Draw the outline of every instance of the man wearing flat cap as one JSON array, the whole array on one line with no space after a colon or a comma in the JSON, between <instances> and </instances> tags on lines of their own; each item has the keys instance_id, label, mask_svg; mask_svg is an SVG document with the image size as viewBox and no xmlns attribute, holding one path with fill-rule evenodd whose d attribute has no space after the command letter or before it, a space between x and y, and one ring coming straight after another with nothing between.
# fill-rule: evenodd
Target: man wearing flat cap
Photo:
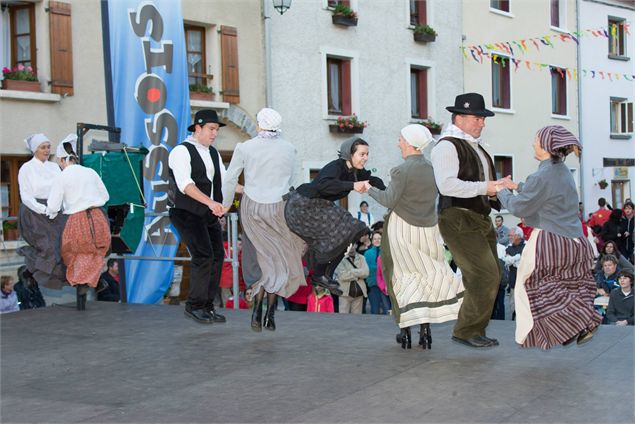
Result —
<instances>
[{"instance_id":1,"label":"man wearing flat cap","mask_svg":"<svg viewBox=\"0 0 635 424\"><path fill-rule=\"evenodd\" d=\"M441 234L462 274L465 291L464 299L453 332L452 340L471 347L478 348L497 346L498 340L486 337L486 330L498 290L500 277L496 246L496 234L489 216L492 206L499 211L500 205L496 199L496 188L499 183L494 180L496 176L493 160L481 145L481 133L485 125L485 118L495 114L486 108L483 97L477 93L467 93L456 96L455 105L446 108L452 115L452 121L432 150L431 156L439 197L438 208L439 212L438 223Z\"/></svg>"},{"instance_id":2,"label":"man wearing flat cap","mask_svg":"<svg viewBox=\"0 0 635 424\"><path fill-rule=\"evenodd\" d=\"M218 217L223 216L222 197L222 178L225 171L220 155L212 145L220 128L226 125L219 121L217 113L212 110L200 110L195 114L194 123L187 128L192 134L170 152L169 159L170 186L168 196L170 204L169 214L172 223L186 245L191 256L191 268L188 297L185 309L185 316L197 322L208 324L216 322L225 322L225 317L215 312L213 302L219 286L224 255L222 229Z\"/></svg>"}]
</instances>

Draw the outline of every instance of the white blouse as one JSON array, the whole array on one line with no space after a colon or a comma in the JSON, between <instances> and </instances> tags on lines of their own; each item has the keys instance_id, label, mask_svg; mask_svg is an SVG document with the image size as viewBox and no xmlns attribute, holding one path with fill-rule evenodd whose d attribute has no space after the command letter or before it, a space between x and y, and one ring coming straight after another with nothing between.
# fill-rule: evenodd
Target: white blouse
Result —
<instances>
[{"instance_id":1,"label":"white blouse","mask_svg":"<svg viewBox=\"0 0 635 424\"><path fill-rule=\"evenodd\" d=\"M56 163L49 161L43 162L34 157L32 159L21 166L18 173L18 182L20 195L22 203L35 213L44 214L46 211L46 205L39 203L36 199L48 200L53 182L53 181L61 172L60 168Z\"/></svg>"},{"instance_id":2,"label":"white blouse","mask_svg":"<svg viewBox=\"0 0 635 424\"><path fill-rule=\"evenodd\" d=\"M69 165L58 176L53 183L46 210L47 215L52 219L57 215L63 205L64 209L63 213L69 215L86 210L92 207L102 207L109 199L109 195L104 184L97 173L92 169L79 165Z\"/></svg>"}]
</instances>

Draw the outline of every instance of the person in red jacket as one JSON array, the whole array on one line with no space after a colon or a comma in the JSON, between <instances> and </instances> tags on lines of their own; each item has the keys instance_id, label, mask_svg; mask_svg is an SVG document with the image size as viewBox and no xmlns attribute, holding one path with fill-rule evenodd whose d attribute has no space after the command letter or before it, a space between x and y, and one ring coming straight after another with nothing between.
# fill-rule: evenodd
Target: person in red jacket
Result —
<instances>
[{"instance_id":1,"label":"person in red jacket","mask_svg":"<svg viewBox=\"0 0 635 424\"><path fill-rule=\"evenodd\" d=\"M334 307L333 298L328 290L320 286L315 286L311 294L308 299L307 308L307 312L334 313Z\"/></svg>"},{"instance_id":2,"label":"person in red jacket","mask_svg":"<svg viewBox=\"0 0 635 424\"><path fill-rule=\"evenodd\" d=\"M591 228L598 226L602 227L610 217L611 211L607 206L606 200L603 197L598 199L598 203L599 209L593 213L587 224Z\"/></svg>"}]
</instances>

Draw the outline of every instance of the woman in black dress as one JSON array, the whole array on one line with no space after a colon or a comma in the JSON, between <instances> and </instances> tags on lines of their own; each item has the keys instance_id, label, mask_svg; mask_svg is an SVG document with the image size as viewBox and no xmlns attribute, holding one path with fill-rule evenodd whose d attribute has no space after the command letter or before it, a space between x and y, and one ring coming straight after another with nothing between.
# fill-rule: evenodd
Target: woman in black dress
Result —
<instances>
[{"instance_id":1,"label":"woman in black dress","mask_svg":"<svg viewBox=\"0 0 635 424\"><path fill-rule=\"evenodd\" d=\"M325 165L312 182L304 184L288 194L285 210L285 218L290 229L304 240L308 244L307 259L309 268L314 270L311 280L312 284L321 286L330 290L332 294L341 295L338 283L332 279L333 272L342 258L349 244L356 242L369 231L366 224L352 216L348 211L334 203L347 196L353 190L362 193L366 191L366 181L372 186L384 190L385 186L381 179L373 176L364 166L368 159L369 147L367 142L360 138L355 137L344 142L340 147L339 158Z\"/></svg>"}]
</instances>

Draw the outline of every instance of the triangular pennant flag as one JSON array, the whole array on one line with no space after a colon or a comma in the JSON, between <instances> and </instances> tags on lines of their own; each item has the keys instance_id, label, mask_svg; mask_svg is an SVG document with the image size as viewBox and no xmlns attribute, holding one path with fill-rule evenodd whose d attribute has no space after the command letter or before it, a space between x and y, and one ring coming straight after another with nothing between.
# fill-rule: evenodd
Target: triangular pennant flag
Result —
<instances>
[{"instance_id":1,"label":"triangular pennant flag","mask_svg":"<svg viewBox=\"0 0 635 424\"><path fill-rule=\"evenodd\" d=\"M549 46L554 47L554 46L551 41L550 38L552 37L548 36L544 36L543 38L544 38Z\"/></svg>"},{"instance_id":2,"label":"triangular pennant flag","mask_svg":"<svg viewBox=\"0 0 635 424\"><path fill-rule=\"evenodd\" d=\"M519 42L515 41L512 42L512 43L519 48L522 53L526 52L525 51L521 44Z\"/></svg>"},{"instance_id":3,"label":"triangular pennant flag","mask_svg":"<svg viewBox=\"0 0 635 424\"><path fill-rule=\"evenodd\" d=\"M473 49L470 49L470 52L473 58L476 62L480 62L475 53Z\"/></svg>"},{"instance_id":4,"label":"triangular pennant flag","mask_svg":"<svg viewBox=\"0 0 635 424\"><path fill-rule=\"evenodd\" d=\"M577 80L577 69L574 69L573 72L573 78Z\"/></svg>"},{"instance_id":5,"label":"triangular pennant flag","mask_svg":"<svg viewBox=\"0 0 635 424\"><path fill-rule=\"evenodd\" d=\"M564 74L562 69L557 67L554 69L557 71L561 78L564 78Z\"/></svg>"},{"instance_id":6,"label":"triangular pennant flag","mask_svg":"<svg viewBox=\"0 0 635 424\"><path fill-rule=\"evenodd\" d=\"M540 46L535 39L531 39L532 43L533 43L537 50L540 50Z\"/></svg>"},{"instance_id":7,"label":"triangular pennant flag","mask_svg":"<svg viewBox=\"0 0 635 424\"><path fill-rule=\"evenodd\" d=\"M508 49L508 52L512 55L514 55L514 52L512 48L510 43L508 42L506 42L506 45Z\"/></svg>"},{"instance_id":8,"label":"triangular pennant flag","mask_svg":"<svg viewBox=\"0 0 635 424\"><path fill-rule=\"evenodd\" d=\"M606 30L602 30L601 35L602 35L607 38L609 38L609 35L607 31Z\"/></svg>"},{"instance_id":9,"label":"triangular pennant flag","mask_svg":"<svg viewBox=\"0 0 635 424\"><path fill-rule=\"evenodd\" d=\"M531 62L527 61L525 61L526 66L530 71L531 69Z\"/></svg>"},{"instance_id":10,"label":"triangular pennant flag","mask_svg":"<svg viewBox=\"0 0 635 424\"><path fill-rule=\"evenodd\" d=\"M592 78L595 78L595 71L591 70L590 73L591 71Z\"/></svg>"},{"instance_id":11,"label":"triangular pennant flag","mask_svg":"<svg viewBox=\"0 0 635 424\"><path fill-rule=\"evenodd\" d=\"M617 74L616 72L615 76L616 80L619 80L620 78L620 74Z\"/></svg>"},{"instance_id":12,"label":"triangular pennant flag","mask_svg":"<svg viewBox=\"0 0 635 424\"><path fill-rule=\"evenodd\" d=\"M600 71L597 72L600 74L602 80L604 80L604 72Z\"/></svg>"},{"instance_id":13,"label":"triangular pennant flag","mask_svg":"<svg viewBox=\"0 0 635 424\"><path fill-rule=\"evenodd\" d=\"M610 81L613 81L612 76L610 72L607 72L607 75Z\"/></svg>"},{"instance_id":14,"label":"triangular pennant flag","mask_svg":"<svg viewBox=\"0 0 635 424\"><path fill-rule=\"evenodd\" d=\"M526 52L528 49L526 42L526 40L522 40L520 42L522 47Z\"/></svg>"},{"instance_id":15,"label":"triangular pennant flag","mask_svg":"<svg viewBox=\"0 0 635 424\"><path fill-rule=\"evenodd\" d=\"M468 58L466 50L466 47L461 47L462 51L463 54L465 59L469 59Z\"/></svg>"},{"instance_id":16,"label":"triangular pennant flag","mask_svg":"<svg viewBox=\"0 0 635 424\"><path fill-rule=\"evenodd\" d=\"M521 61L517 59L513 59L512 57L512 62L513 62L515 66L514 71L517 71L520 63Z\"/></svg>"},{"instance_id":17,"label":"triangular pennant flag","mask_svg":"<svg viewBox=\"0 0 635 424\"><path fill-rule=\"evenodd\" d=\"M567 67L566 72L567 76L570 80L572 77L571 72Z\"/></svg>"}]
</instances>

